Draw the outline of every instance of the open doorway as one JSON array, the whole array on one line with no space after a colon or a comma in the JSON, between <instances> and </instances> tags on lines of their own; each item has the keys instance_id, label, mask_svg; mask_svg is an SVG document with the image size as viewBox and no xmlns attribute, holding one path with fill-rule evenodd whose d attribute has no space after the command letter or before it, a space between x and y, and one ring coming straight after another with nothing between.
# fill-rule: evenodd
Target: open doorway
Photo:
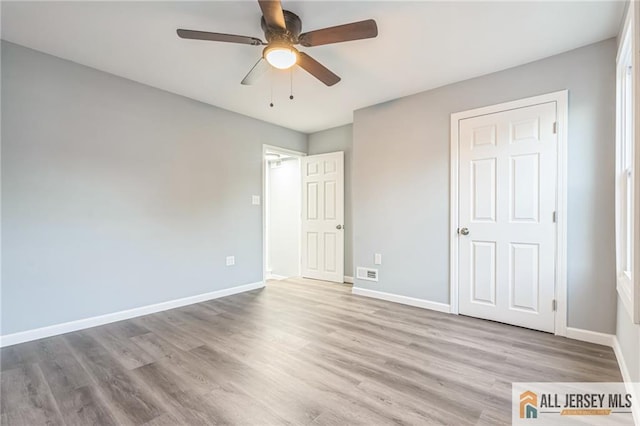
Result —
<instances>
[{"instance_id":1,"label":"open doorway","mask_svg":"<svg viewBox=\"0 0 640 426\"><path fill-rule=\"evenodd\" d=\"M264 280L276 280L300 276L301 242L301 157L306 154L298 152L265 145L263 150L264 232Z\"/></svg>"}]
</instances>

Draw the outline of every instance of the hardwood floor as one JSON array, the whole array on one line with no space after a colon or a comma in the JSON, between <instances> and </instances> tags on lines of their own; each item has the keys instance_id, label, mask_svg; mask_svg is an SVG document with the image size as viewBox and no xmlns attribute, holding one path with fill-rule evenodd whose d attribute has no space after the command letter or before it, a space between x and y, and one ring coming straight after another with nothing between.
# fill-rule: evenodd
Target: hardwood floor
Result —
<instances>
[{"instance_id":1,"label":"hardwood floor","mask_svg":"<svg viewBox=\"0 0 640 426\"><path fill-rule=\"evenodd\" d=\"M267 288L116 323L1 349L1 425L118 425L293 424L297 425L354 424L416 424L485 425L510 424L511 381L622 381L612 349L469 317L455 316L352 295L350 286L300 279L268 282Z\"/></svg>"}]
</instances>

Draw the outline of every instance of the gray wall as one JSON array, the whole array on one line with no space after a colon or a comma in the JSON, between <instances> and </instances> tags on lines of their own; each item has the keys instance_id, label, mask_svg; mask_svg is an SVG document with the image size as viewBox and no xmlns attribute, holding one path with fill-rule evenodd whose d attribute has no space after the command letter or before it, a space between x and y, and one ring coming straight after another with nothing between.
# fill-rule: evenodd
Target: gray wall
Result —
<instances>
[{"instance_id":1,"label":"gray wall","mask_svg":"<svg viewBox=\"0 0 640 426\"><path fill-rule=\"evenodd\" d=\"M309 135L308 144L308 155L319 154L341 151L344 151L345 185L345 255L344 257L345 275L354 277L353 256L353 232L352 199L352 157L353 135L353 127L350 123L349 125L342 126L315 133Z\"/></svg>"},{"instance_id":2,"label":"gray wall","mask_svg":"<svg viewBox=\"0 0 640 426\"><path fill-rule=\"evenodd\" d=\"M383 254L379 283L357 281L355 286L444 303L449 303L449 174L450 114L456 112L561 90L569 89L568 196L568 326L613 334L616 326L615 254L614 241L614 163L615 65L616 41L612 39L532 63L359 110L354 113L352 178L353 184L354 266L372 266L374 252Z\"/></svg>"},{"instance_id":3,"label":"gray wall","mask_svg":"<svg viewBox=\"0 0 640 426\"><path fill-rule=\"evenodd\" d=\"M262 280L262 233L261 206L251 205L251 196L261 194L261 160L263 143L307 151L307 136L152 88L9 43L2 42L2 335L198 294ZM225 267L225 255L236 255L236 267Z\"/></svg>"}]
</instances>

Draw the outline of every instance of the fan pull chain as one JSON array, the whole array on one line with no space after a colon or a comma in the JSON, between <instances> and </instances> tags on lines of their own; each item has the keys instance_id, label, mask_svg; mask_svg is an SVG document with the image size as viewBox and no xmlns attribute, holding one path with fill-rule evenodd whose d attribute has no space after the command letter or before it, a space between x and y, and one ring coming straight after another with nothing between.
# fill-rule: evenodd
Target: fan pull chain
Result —
<instances>
[{"instance_id":1,"label":"fan pull chain","mask_svg":"<svg viewBox=\"0 0 640 426\"><path fill-rule=\"evenodd\" d=\"M290 68L290 94L289 99L292 100L294 99L293 92L293 68L294 67Z\"/></svg>"},{"instance_id":2,"label":"fan pull chain","mask_svg":"<svg viewBox=\"0 0 640 426\"><path fill-rule=\"evenodd\" d=\"M271 70L269 74L270 74L270 104L269 106L273 108L274 107L273 98L273 71Z\"/></svg>"}]
</instances>

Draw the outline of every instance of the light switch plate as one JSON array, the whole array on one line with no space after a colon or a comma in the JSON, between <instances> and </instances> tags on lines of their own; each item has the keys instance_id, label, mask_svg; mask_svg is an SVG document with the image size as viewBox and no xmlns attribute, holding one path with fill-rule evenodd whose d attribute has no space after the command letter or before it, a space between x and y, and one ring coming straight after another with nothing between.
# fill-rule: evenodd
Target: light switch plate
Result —
<instances>
[{"instance_id":1,"label":"light switch plate","mask_svg":"<svg viewBox=\"0 0 640 426\"><path fill-rule=\"evenodd\" d=\"M381 255L380 253L376 253L374 256L374 264L379 265L383 264L382 263Z\"/></svg>"},{"instance_id":2,"label":"light switch plate","mask_svg":"<svg viewBox=\"0 0 640 426\"><path fill-rule=\"evenodd\" d=\"M226 259L226 266L231 266L235 265L235 256L227 256Z\"/></svg>"},{"instance_id":3,"label":"light switch plate","mask_svg":"<svg viewBox=\"0 0 640 426\"><path fill-rule=\"evenodd\" d=\"M258 195L253 195L252 198L252 204L255 205L260 205L260 198L262 198Z\"/></svg>"}]
</instances>

